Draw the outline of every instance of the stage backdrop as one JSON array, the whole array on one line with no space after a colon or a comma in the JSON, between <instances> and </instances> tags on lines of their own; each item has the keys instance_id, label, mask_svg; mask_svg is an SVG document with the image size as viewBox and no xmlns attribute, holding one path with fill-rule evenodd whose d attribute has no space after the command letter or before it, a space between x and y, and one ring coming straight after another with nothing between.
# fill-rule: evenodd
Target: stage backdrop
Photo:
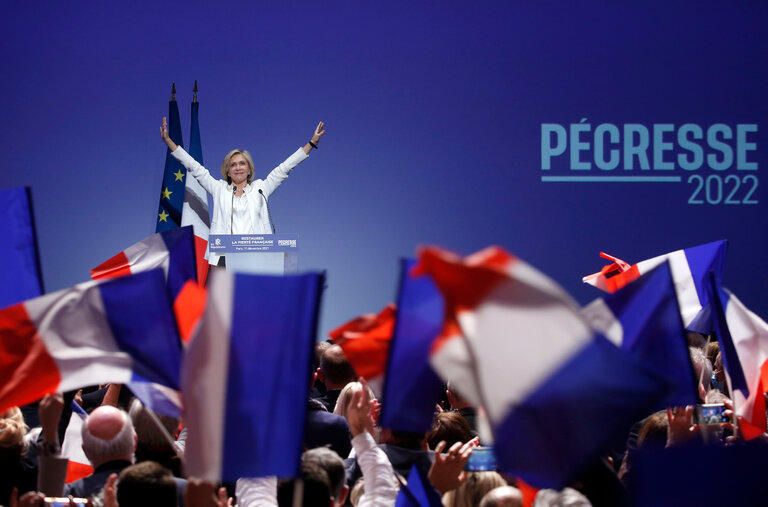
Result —
<instances>
[{"instance_id":1,"label":"stage backdrop","mask_svg":"<svg viewBox=\"0 0 768 507\"><path fill-rule=\"evenodd\" d=\"M766 71L768 3L762 2L647 2L632 6L614 2L440 2L228 2L215 7L206 2L94 2L90 5L52 2L45 6L10 3L0 9L3 78L0 82L0 187L31 185L45 285L49 292L86 280L89 269L155 230L165 148L159 137L160 118L167 114L171 82L176 82L186 147L193 82L198 79L204 163L216 174L225 152L236 147L249 149L262 176L309 139L318 120L325 120L328 132L320 145L271 198L271 207L278 231L299 233L301 269L326 269L329 277L320 328L325 331L360 313L377 311L395 297L398 257L411 256L419 244L437 244L465 254L497 243L554 277L583 304L600 294L580 278L602 268L601 249L630 262L721 238L730 241L724 282L750 307L767 318L768 182Z\"/></svg>"}]
</instances>

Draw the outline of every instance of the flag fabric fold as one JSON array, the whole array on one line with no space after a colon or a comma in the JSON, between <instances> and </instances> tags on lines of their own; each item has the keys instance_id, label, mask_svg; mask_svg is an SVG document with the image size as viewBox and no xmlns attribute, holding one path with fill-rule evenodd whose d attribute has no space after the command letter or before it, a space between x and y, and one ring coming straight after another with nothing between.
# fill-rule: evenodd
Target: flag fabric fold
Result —
<instances>
[{"instance_id":1,"label":"flag fabric fold","mask_svg":"<svg viewBox=\"0 0 768 507\"><path fill-rule=\"evenodd\" d=\"M198 281L201 286L205 285L209 267L207 256L208 240L210 225L209 211L207 194L198 181L193 177L185 177L185 186L181 222L181 227L192 225L194 232L195 254L197 267ZM189 155L203 165L203 158L199 122L199 102L195 98L191 106L191 121Z\"/></svg>"},{"instance_id":2,"label":"flag fabric fold","mask_svg":"<svg viewBox=\"0 0 768 507\"><path fill-rule=\"evenodd\" d=\"M210 296L203 317L186 350L182 376L185 415L188 431L186 455L188 475L213 481L265 476L294 477L298 476L311 364L323 278L322 273L275 277L212 271L208 285Z\"/></svg>"},{"instance_id":3,"label":"flag fabric fold","mask_svg":"<svg viewBox=\"0 0 768 507\"><path fill-rule=\"evenodd\" d=\"M0 190L0 235L2 242L0 249L0 264L3 268L3 282L0 286L0 308L39 296L43 293L43 289L30 190L27 186Z\"/></svg>"},{"instance_id":4,"label":"flag fabric fold","mask_svg":"<svg viewBox=\"0 0 768 507\"><path fill-rule=\"evenodd\" d=\"M698 402L696 387L699 379L695 379L687 344L686 332L683 327L668 261L663 263L616 292L594 301L582 309L582 314L592 327L621 349L652 366L656 372L664 376L674 387L659 407L694 405ZM710 379L704 379L705 384Z\"/></svg>"},{"instance_id":5,"label":"flag fabric fold","mask_svg":"<svg viewBox=\"0 0 768 507\"><path fill-rule=\"evenodd\" d=\"M96 267L90 270L91 277L95 280L110 278L115 278L156 268L163 268L172 297L176 298L184 285L189 280L196 280L196 272L193 228L190 225L154 234L132 245Z\"/></svg>"},{"instance_id":6,"label":"flag fabric fold","mask_svg":"<svg viewBox=\"0 0 768 507\"><path fill-rule=\"evenodd\" d=\"M706 334L711 333L711 323L709 319L696 318L702 310L706 311L709 302L706 287L706 279L708 272L714 272L718 281L722 281L727 245L727 241L721 240L654 257L631 265L617 258L600 253L604 257L615 261L599 272L583 277L583 281L608 292L615 292L664 262L669 261L683 323L690 330ZM693 324L694 328L689 327Z\"/></svg>"},{"instance_id":7,"label":"flag fabric fold","mask_svg":"<svg viewBox=\"0 0 768 507\"><path fill-rule=\"evenodd\" d=\"M724 366L729 376L736 415L741 416L740 429L745 439L750 441L766 432L766 406L764 394L768 388L768 324L762 319L751 311L734 295L720 286L712 276L710 282L711 297L715 304L713 315Z\"/></svg>"},{"instance_id":8,"label":"flag fabric fold","mask_svg":"<svg viewBox=\"0 0 768 507\"><path fill-rule=\"evenodd\" d=\"M464 259L440 249L427 248L420 253L418 271L430 274L443 295L447 310L447 329L433 345L432 354L439 372L441 349L463 340L467 353L458 363L469 366L461 385L456 384L463 396L478 395L476 402L484 407L493 431L494 443L499 469L517 475L533 486L559 488L566 485L620 434L635 421L645 416L665 396L668 382L593 331L582 317L575 302L554 282L525 263L499 248L489 248Z\"/></svg>"},{"instance_id":9,"label":"flag fabric fold","mask_svg":"<svg viewBox=\"0 0 768 507\"><path fill-rule=\"evenodd\" d=\"M395 323L396 306L390 303L377 314L367 314L357 317L329 332L329 336L334 343L339 345L358 376L365 378L372 390L378 395L382 392L382 388L388 353Z\"/></svg>"},{"instance_id":10,"label":"flag fabric fold","mask_svg":"<svg viewBox=\"0 0 768 507\"><path fill-rule=\"evenodd\" d=\"M152 382L178 389L181 357L181 347L167 294L163 272L157 269L113 280L87 282L14 305L0 311L0 411L15 405L20 406L38 399L47 394L102 383Z\"/></svg>"},{"instance_id":11,"label":"flag fabric fold","mask_svg":"<svg viewBox=\"0 0 768 507\"><path fill-rule=\"evenodd\" d=\"M87 476L91 475L94 471L93 467L82 449L82 428L88 416L88 414L75 401L71 401L71 407L72 411L69 422L67 426L61 448L61 456L68 459L66 478L66 483L70 483Z\"/></svg>"},{"instance_id":12,"label":"flag fabric fold","mask_svg":"<svg viewBox=\"0 0 768 507\"><path fill-rule=\"evenodd\" d=\"M401 262L400 282L397 306L397 315L388 357L382 400L381 426L393 430L423 433L430 429L436 404L440 401L443 390L443 382L429 364L429 352L432 344L441 331L445 313L444 303L441 295L431 278L427 276L416 276L411 272L416 260L404 258Z\"/></svg>"}]
</instances>

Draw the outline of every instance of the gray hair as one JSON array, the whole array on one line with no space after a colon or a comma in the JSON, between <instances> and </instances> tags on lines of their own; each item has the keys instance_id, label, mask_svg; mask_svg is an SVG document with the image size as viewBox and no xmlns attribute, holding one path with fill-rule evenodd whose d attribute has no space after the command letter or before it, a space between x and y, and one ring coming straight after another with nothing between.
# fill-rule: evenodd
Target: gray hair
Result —
<instances>
[{"instance_id":1,"label":"gray hair","mask_svg":"<svg viewBox=\"0 0 768 507\"><path fill-rule=\"evenodd\" d=\"M121 429L112 439L104 440L91 434L87 422L83 424L81 433L83 444L82 444L85 454L94 466L98 466L105 462L121 458L132 461L133 457L135 441L135 433L133 425L129 416L125 411L119 410L123 421Z\"/></svg>"}]
</instances>

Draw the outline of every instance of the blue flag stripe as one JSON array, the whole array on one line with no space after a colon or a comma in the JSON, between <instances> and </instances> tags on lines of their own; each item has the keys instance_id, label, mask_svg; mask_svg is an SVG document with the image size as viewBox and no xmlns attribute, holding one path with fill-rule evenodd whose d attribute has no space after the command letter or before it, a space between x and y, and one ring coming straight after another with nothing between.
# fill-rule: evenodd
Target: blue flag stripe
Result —
<instances>
[{"instance_id":1,"label":"blue flag stripe","mask_svg":"<svg viewBox=\"0 0 768 507\"><path fill-rule=\"evenodd\" d=\"M381 425L386 428L402 431L423 432L431 427L435 404L440 400L443 388L443 382L432 369L428 361L431 344L442 328L445 311L442 296L429 276L412 277L408 274L417 261L410 259L402 259L399 295L397 303L397 318L390 346L383 393Z\"/></svg>"},{"instance_id":2,"label":"blue flag stripe","mask_svg":"<svg viewBox=\"0 0 768 507\"><path fill-rule=\"evenodd\" d=\"M271 475L294 477L298 475L305 419L306 402L318 314L319 296L324 276L317 274L283 277L248 275L236 275L235 281L225 415L224 449L222 480Z\"/></svg>"},{"instance_id":3,"label":"blue flag stripe","mask_svg":"<svg viewBox=\"0 0 768 507\"><path fill-rule=\"evenodd\" d=\"M195 256L194 241L194 235L192 226L185 226L185 227L168 230L163 232L161 236L169 253L168 286L174 299L177 297L183 286L189 280L197 280L197 268Z\"/></svg>"},{"instance_id":4,"label":"blue flag stripe","mask_svg":"<svg viewBox=\"0 0 768 507\"><path fill-rule=\"evenodd\" d=\"M653 364L657 371L669 379L675 385L658 409L668 406L682 406L696 403L698 398L696 388L698 381L695 377L688 350L686 334L683 325L673 284L669 263L665 262L659 266L614 294L605 297L605 302L622 325L624 339L620 347L648 364Z\"/></svg>"},{"instance_id":5,"label":"blue flag stripe","mask_svg":"<svg viewBox=\"0 0 768 507\"><path fill-rule=\"evenodd\" d=\"M181 343L177 333L171 306L167 294L164 275L160 268L111 280L99 285L99 290L109 324L118 346L133 357L134 380L155 382L175 389L180 389Z\"/></svg>"}]
</instances>

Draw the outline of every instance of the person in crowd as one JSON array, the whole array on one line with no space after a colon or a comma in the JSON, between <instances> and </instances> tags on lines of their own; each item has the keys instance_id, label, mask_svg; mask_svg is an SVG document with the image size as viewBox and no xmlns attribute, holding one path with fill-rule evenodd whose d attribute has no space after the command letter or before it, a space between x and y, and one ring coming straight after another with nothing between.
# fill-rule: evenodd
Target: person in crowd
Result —
<instances>
[{"instance_id":1,"label":"person in crowd","mask_svg":"<svg viewBox=\"0 0 768 507\"><path fill-rule=\"evenodd\" d=\"M3 472L0 476L0 504L9 506L9 500L12 489L16 487L21 494L36 490L37 470L34 464L27 459L27 448L24 437L28 430L21 411L18 407L13 407L0 416L0 468Z\"/></svg>"},{"instance_id":2,"label":"person in crowd","mask_svg":"<svg viewBox=\"0 0 768 507\"><path fill-rule=\"evenodd\" d=\"M333 344L328 340L324 340L316 343L315 345L313 357L313 371L316 371L319 366L322 355ZM323 397L326 393L326 386L318 377L314 382L310 390L310 397L316 399Z\"/></svg>"},{"instance_id":3,"label":"person in crowd","mask_svg":"<svg viewBox=\"0 0 768 507\"><path fill-rule=\"evenodd\" d=\"M317 371L317 378L326 386L326 393L320 400L329 412L333 412L338 398L342 390L348 383L353 382L357 379L356 372L345 356L342 349L339 345L333 345L325 350L320 359L320 365Z\"/></svg>"},{"instance_id":4,"label":"person in crowd","mask_svg":"<svg viewBox=\"0 0 768 507\"><path fill-rule=\"evenodd\" d=\"M325 406L320 401L307 397L307 404L305 428L303 439L303 445L305 449L328 446L340 456L347 457L352 449L349 426L345 418L339 415L328 412ZM312 384L317 377L317 372L312 373Z\"/></svg>"},{"instance_id":5,"label":"person in crowd","mask_svg":"<svg viewBox=\"0 0 768 507\"><path fill-rule=\"evenodd\" d=\"M479 504L479 507L523 507L523 496L520 490L512 486L500 486L491 490L484 496Z\"/></svg>"},{"instance_id":6,"label":"person in crowd","mask_svg":"<svg viewBox=\"0 0 768 507\"><path fill-rule=\"evenodd\" d=\"M309 141L269 173L265 180L255 179L254 163L248 151L236 149L229 152L223 160L221 167L222 180L215 179L208 170L196 161L182 148L176 145L170 138L167 127L167 121L164 116L160 130L162 139L175 157L213 198L214 206L210 230L210 234L264 234L272 232L266 200L289 175L294 168L308 157L311 150L316 148L325 131L323 121L319 123ZM209 264L214 265L225 265L224 260L219 264L220 256L209 251Z\"/></svg>"},{"instance_id":7,"label":"person in crowd","mask_svg":"<svg viewBox=\"0 0 768 507\"><path fill-rule=\"evenodd\" d=\"M369 401L375 400L375 396L372 390L366 387L364 388L362 383L354 381L347 384L341 391L336 401L333 413L347 418L347 410L353 397L356 392L365 390Z\"/></svg>"},{"instance_id":8,"label":"person in crowd","mask_svg":"<svg viewBox=\"0 0 768 507\"><path fill-rule=\"evenodd\" d=\"M119 475L116 490L116 498L120 507L177 507L177 488L170 470L153 461L145 461L124 468Z\"/></svg>"},{"instance_id":9,"label":"person in crowd","mask_svg":"<svg viewBox=\"0 0 768 507\"><path fill-rule=\"evenodd\" d=\"M442 498L443 504L447 507L473 507L477 506L486 494L497 487L506 486L507 483L499 473L494 471L473 471L467 473L466 480L457 488L444 494Z\"/></svg>"},{"instance_id":10,"label":"person in crowd","mask_svg":"<svg viewBox=\"0 0 768 507\"><path fill-rule=\"evenodd\" d=\"M170 470L175 477L181 477L181 466L180 451L170 439L175 436L180 423L180 419L159 414L153 416L149 411L138 399L134 399L130 405L129 414L135 431L137 435L137 444L135 454L135 459L137 463L145 461L155 461ZM161 428L158 424L162 424Z\"/></svg>"},{"instance_id":11,"label":"person in crowd","mask_svg":"<svg viewBox=\"0 0 768 507\"><path fill-rule=\"evenodd\" d=\"M549 489L543 489L538 492L534 501L533 507L593 507L589 499L578 491L572 488L565 488L560 491Z\"/></svg>"},{"instance_id":12,"label":"person in crowd","mask_svg":"<svg viewBox=\"0 0 768 507\"><path fill-rule=\"evenodd\" d=\"M465 443L473 438L472 432L470 427L466 420L461 416L459 412L449 411L437 412L434 417L432 427L427 437L428 444L431 449L434 449L440 441L445 441L448 447L458 442Z\"/></svg>"},{"instance_id":13,"label":"person in crowd","mask_svg":"<svg viewBox=\"0 0 768 507\"><path fill-rule=\"evenodd\" d=\"M451 410L457 411L465 420L468 424L472 432L472 436L478 436L477 416L477 412L476 408L464 399L456 390L449 381L445 393L451 408Z\"/></svg>"},{"instance_id":14,"label":"person in crowd","mask_svg":"<svg viewBox=\"0 0 768 507\"><path fill-rule=\"evenodd\" d=\"M110 474L119 472L132 464L137 441L137 437L131 420L126 412L111 406L101 406L92 412L83 425L82 430L83 450L86 456L94 467L94 473L65 486L65 495L83 498L87 498L97 493L101 490Z\"/></svg>"},{"instance_id":15,"label":"person in crowd","mask_svg":"<svg viewBox=\"0 0 768 507\"><path fill-rule=\"evenodd\" d=\"M710 388L710 381L712 373L712 365L709 361L704 351L698 347L689 347L689 352L694 371L695 377L698 387L698 394L701 402L703 403Z\"/></svg>"}]
</instances>

